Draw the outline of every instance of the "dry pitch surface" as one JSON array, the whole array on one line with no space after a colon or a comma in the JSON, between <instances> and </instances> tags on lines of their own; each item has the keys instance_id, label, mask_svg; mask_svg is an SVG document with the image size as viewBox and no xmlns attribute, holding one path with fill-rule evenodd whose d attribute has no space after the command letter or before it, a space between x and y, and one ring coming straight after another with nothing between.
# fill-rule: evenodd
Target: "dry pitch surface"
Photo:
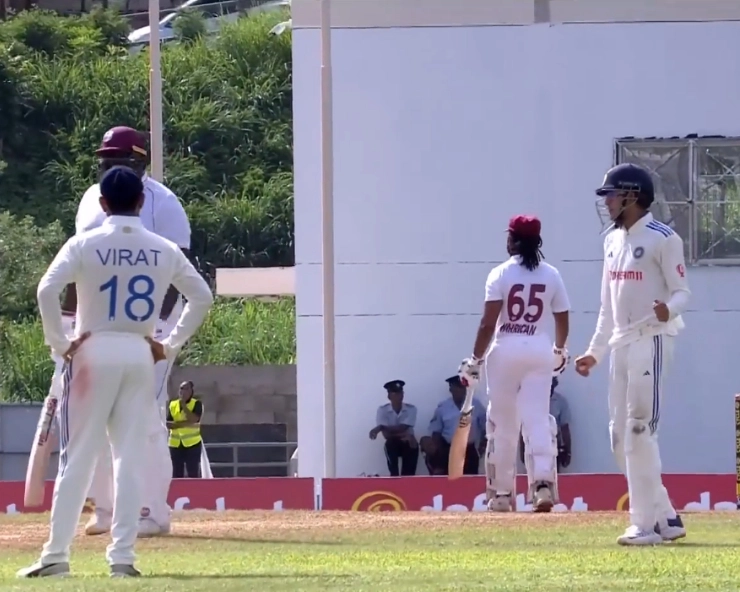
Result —
<instances>
[{"instance_id":1,"label":"dry pitch surface","mask_svg":"<svg viewBox=\"0 0 740 592\"><path fill-rule=\"evenodd\" d=\"M553 514L548 516L391 512L373 513L279 512L186 513L175 518L172 536L139 542L139 567L146 576L140 579L108 580L104 557L105 537L77 537L73 551L73 579L15 580L15 570L34 561L47 534L47 516L0 516L0 591L5 592L34 589L61 591L95 591L117 589L140 591L204 592L347 591L351 592L485 590L500 592L611 592L740 591L740 513L689 514L684 517L690 534L684 541L653 548L619 548L614 541L625 525L624 513Z\"/></svg>"}]
</instances>

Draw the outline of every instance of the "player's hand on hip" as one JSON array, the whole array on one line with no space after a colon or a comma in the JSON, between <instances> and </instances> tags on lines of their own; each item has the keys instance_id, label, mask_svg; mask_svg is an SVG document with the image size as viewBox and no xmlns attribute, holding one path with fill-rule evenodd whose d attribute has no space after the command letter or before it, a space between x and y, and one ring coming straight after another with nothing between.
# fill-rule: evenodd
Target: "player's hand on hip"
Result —
<instances>
[{"instance_id":1,"label":"player's hand on hip","mask_svg":"<svg viewBox=\"0 0 740 592\"><path fill-rule=\"evenodd\" d=\"M89 331L84 333L72 340L69 348L63 355L64 360L69 361L77 352L82 344L86 340L90 337L91 333Z\"/></svg>"},{"instance_id":2,"label":"player's hand on hip","mask_svg":"<svg viewBox=\"0 0 740 592\"><path fill-rule=\"evenodd\" d=\"M589 377L590 371L597 363L596 359L591 355L583 355L575 358L575 366L576 372L580 375L584 377Z\"/></svg>"},{"instance_id":3,"label":"player's hand on hip","mask_svg":"<svg viewBox=\"0 0 740 592\"><path fill-rule=\"evenodd\" d=\"M482 365L482 361L474 357L470 357L463 360L458 370L458 375L465 386L469 388L474 388L480 380L480 374Z\"/></svg>"},{"instance_id":4,"label":"player's hand on hip","mask_svg":"<svg viewBox=\"0 0 740 592\"><path fill-rule=\"evenodd\" d=\"M553 376L558 376L563 373L566 367L569 362L569 355L568 351L566 347L560 348L553 346L554 362Z\"/></svg>"},{"instance_id":5,"label":"player's hand on hip","mask_svg":"<svg viewBox=\"0 0 740 592\"><path fill-rule=\"evenodd\" d=\"M155 363L160 362L158 361L166 360L166 356L163 344L156 340L151 337L144 337L150 346L154 362Z\"/></svg>"},{"instance_id":6,"label":"player's hand on hip","mask_svg":"<svg viewBox=\"0 0 740 592\"><path fill-rule=\"evenodd\" d=\"M653 304L653 310L657 319L661 322L665 323L669 320L670 316L670 311L665 303L657 300L655 300Z\"/></svg>"}]
</instances>

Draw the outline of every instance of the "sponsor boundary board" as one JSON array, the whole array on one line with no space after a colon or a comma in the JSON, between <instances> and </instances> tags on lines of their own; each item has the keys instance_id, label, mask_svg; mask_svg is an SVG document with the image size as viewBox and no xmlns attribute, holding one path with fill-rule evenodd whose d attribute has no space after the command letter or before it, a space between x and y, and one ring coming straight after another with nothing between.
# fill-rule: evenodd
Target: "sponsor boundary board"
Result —
<instances>
[{"instance_id":1,"label":"sponsor boundary board","mask_svg":"<svg viewBox=\"0 0 740 592\"><path fill-rule=\"evenodd\" d=\"M175 511L200 510L276 510L395 511L485 511L485 479L481 476L471 476L452 481L444 477L417 476L396 478L377 477L325 479L295 478L178 479L173 481L168 501ZM625 477L615 474L566 474L559 477L560 502L554 511L625 511L630 509ZM731 474L664 474L664 482L675 506L682 512L718 510L736 511L736 476ZM0 482L0 512L9 514L46 511L50 510L53 482L47 481L44 502L41 506L27 509L23 505L24 482L19 481ZM522 493L517 498L517 511L530 511ZM517 485L519 491L525 491L525 478L519 475Z\"/></svg>"}]
</instances>

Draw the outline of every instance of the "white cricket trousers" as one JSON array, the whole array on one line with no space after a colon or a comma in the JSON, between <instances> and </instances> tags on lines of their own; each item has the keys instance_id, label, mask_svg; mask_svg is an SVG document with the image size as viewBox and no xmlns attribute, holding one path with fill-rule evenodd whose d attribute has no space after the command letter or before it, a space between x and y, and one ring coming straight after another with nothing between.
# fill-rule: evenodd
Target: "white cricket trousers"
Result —
<instances>
[{"instance_id":1,"label":"white cricket trousers","mask_svg":"<svg viewBox=\"0 0 740 592\"><path fill-rule=\"evenodd\" d=\"M168 383L174 360L164 360L157 363L154 369L155 375L154 388L148 391L148 399L141 409L141 421L146 424L147 455L141 464L139 479L142 503L141 516L151 519L160 525L169 525L171 510L167 503L167 499L172 479L172 465L168 443L169 432L165 424L168 399ZM113 508L113 470L110 446L105 445L98 458L89 494L94 500L96 508L110 513ZM176 325L183 308L181 297L167 322L161 322L162 337L169 335Z\"/></svg>"},{"instance_id":2,"label":"white cricket trousers","mask_svg":"<svg viewBox=\"0 0 740 592\"><path fill-rule=\"evenodd\" d=\"M609 406L611 447L618 465L627 478L630 503L631 524L651 532L656 522L675 517L676 513L670 501L667 491L662 483L660 457L657 436L665 371L672 359L674 346L673 337L658 335L642 337L637 341L613 350L610 360Z\"/></svg>"},{"instance_id":3,"label":"white cricket trousers","mask_svg":"<svg viewBox=\"0 0 740 592\"><path fill-rule=\"evenodd\" d=\"M64 369L62 395L60 403L60 457L52 504L50 538L43 548L41 559L44 564L68 562L72 543L92 477L95 458L106 442L110 440L114 461L114 483L115 499L112 526L112 542L106 551L109 564L134 564L134 546L137 536L140 504L138 488L130 485L136 482L137 468L142 458L146 457L145 427L140 420L140 409L144 405L147 393L153 392L154 366L149 344L140 336L121 333L100 333L90 337Z\"/></svg>"},{"instance_id":4,"label":"white cricket trousers","mask_svg":"<svg viewBox=\"0 0 740 592\"><path fill-rule=\"evenodd\" d=\"M553 450L549 408L554 357L551 340L543 338L511 337L494 344L486 360L487 387L489 399L486 434L488 439L487 466L488 488L500 493L515 493L516 457L521 426L528 452L532 457L533 472L532 481L552 481L552 469L557 452Z\"/></svg>"}]
</instances>

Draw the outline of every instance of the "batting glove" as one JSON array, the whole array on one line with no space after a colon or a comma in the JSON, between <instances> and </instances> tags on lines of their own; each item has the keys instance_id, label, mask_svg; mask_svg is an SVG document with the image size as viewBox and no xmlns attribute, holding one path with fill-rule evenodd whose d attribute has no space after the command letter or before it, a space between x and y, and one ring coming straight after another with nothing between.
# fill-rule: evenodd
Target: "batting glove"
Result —
<instances>
[{"instance_id":1,"label":"batting glove","mask_svg":"<svg viewBox=\"0 0 740 592\"><path fill-rule=\"evenodd\" d=\"M558 348L554 346L553 349L554 359L554 363L553 376L556 377L563 373L570 359L569 354L566 348Z\"/></svg>"},{"instance_id":2,"label":"batting glove","mask_svg":"<svg viewBox=\"0 0 740 592\"><path fill-rule=\"evenodd\" d=\"M458 375L465 386L469 388L474 388L480 382L480 374L483 361L473 356L467 358L462 361L458 371Z\"/></svg>"}]
</instances>

